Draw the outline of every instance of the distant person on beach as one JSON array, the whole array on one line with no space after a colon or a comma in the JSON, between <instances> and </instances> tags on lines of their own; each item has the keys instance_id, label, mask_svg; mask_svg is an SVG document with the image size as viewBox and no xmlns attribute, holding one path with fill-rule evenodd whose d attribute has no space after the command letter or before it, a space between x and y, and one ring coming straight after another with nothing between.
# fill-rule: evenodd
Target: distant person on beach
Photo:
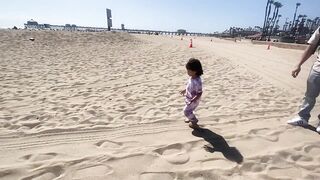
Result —
<instances>
[{"instance_id":1,"label":"distant person on beach","mask_svg":"<svg viewBox=\"0 0 320 180\"><path fill-rule=\"evenodd\" d=\"M287 122L289 124L296 126L307 126L309 120L311 116L310 113L314 106L317 98L320 92L320 53L318 49L318 54L317 59L311 69L307 82L307 87L304 99L303 100L302 104L300 107L300 111L298 112L298 116ZM319 28L315 31L311 37L308 42L308 46L304 52L298 64L292 72L292 75L294 78L297 77L301 69L302 64L309 59L312 54L314 54L318 47L320 42L320 27L317 27ZM317 132L320 133L320 123L319 123L316 129ZM318 118L320 121L320 115L319 113Z\"/></svg>"},{"instance_id":2,"label":"distant person on beach","mask_svg":"<svg viewBox=\"0 0 320 180\"><path fill-rule=\"evenodd\" d=\"M202 93L202 83L201 76L203 72L202 66L199 60L194 58L191 58L186 65L187 73L190 77L188 80L187 84L185 89L180 92L185 98L186 105L184 108L184 114L187 118L184 123L189 123L190 128L197 128L198 126L198 120L194 114L193 112L197 107L199 104Z\"/></svg>"}]
</instances>

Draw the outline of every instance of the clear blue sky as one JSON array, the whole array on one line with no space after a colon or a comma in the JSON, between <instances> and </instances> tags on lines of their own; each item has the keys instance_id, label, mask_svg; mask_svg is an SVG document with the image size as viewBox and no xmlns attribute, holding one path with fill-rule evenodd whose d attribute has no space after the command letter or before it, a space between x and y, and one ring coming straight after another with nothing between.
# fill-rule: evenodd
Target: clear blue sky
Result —
<instances>
[{"instance_id":1,"label":"clear blue sky","mask_svg":"<svg viewBox=\"0 0 320 180\"><path fill-rule=\"evenodd\" d=\"M151 0L1 0L0 13L0 27L4 28L16 26L21 27L28 20L33 19L41 23L45 23L61 25L68 24L74 24L84 26L106 27L106 16L105 9L109 7L112 11L114 28L120 28L121 24L124 23L126 28L162 30L175 31L180 28L185 29L190 32L206 32L223 31L231 26L242 27L253 27L256 25L262 26L263 22L265 7L267 0L157 0L159 1ZM312 19L320 15L320 0L277 0L284 5L280 10L280 14L283 16L280 20L280 24L284 23L286 17L292 20L296 2L303 4L299 8L298 13L307 15Z\"/></svg>"}]
</instances>

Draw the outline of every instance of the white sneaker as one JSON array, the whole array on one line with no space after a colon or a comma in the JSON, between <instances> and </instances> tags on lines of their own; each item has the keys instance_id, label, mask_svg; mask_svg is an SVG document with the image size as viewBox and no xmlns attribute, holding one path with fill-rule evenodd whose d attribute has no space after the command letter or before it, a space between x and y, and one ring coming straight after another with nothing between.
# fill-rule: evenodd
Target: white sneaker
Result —
<instances>
[{"instance_id":1,"label":"white sneaker","mask_svg":"<svg viewBox=\"0 0 320 180\"><path fill-rule=\"evenodd\" d=\"M317 128L316 129L317 132L320 133L320 123L319 123Z\"/></svg>"},{"instance_id":2,"label":"white sneaker","mask_svg":"<svg viewBox=\"0 0 320 180\"><path fill-rule=\"evenodd\" d=\"M307 126L308 125L308 121L307 121L304 119L300 117L296 117L286 122L289 124L295 126ZM319 130L320 132L320 128L319 126Z\"/></svg>"},{"instance_id":3,"label":"white sneaker","mask_svg":"<svg viewBox=\"0 0 320 180\"><path fill-rule=\"evenodd\" d=\"M318 126L316 129L317 132L320 133L320 123L319 121ZM320 121L320 113L318 116L318 120Z\"/></svg>"}]
</instances>

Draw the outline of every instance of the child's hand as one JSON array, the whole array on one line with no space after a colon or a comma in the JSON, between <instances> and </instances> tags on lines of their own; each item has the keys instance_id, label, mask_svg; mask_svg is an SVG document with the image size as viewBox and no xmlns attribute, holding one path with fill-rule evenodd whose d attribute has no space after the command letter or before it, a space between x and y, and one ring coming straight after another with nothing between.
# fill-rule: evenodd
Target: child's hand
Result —
<instances>
[{"instance_id":1,"label":"child's hand","mask_svg":"<svg viewBox=\"0 0 320 180\"><path fill-rule=\"evenodd\" d=\"M180 91L180 94L184 96L186 92L185 88L184 90Z\"/></svg>"}]
</instances>

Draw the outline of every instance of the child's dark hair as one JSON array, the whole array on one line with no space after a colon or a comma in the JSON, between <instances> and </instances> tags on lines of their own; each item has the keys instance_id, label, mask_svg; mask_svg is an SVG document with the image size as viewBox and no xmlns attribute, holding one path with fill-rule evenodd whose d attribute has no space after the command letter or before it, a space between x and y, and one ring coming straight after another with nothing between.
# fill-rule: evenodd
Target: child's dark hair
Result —
<instances>
[{"instance_id":1,"label":"child's dark hair","mask_svg":"<svg viewBox=\"0 0 320 180\"><path fill-rule=\"evenodd\" d=\"M186 65L186 69L190 70L195 71L197 76L201 76L203 73L202 65L201 64L199 60L194 58L190 58L187 64Z\"/></svg>"}]
</instances>

